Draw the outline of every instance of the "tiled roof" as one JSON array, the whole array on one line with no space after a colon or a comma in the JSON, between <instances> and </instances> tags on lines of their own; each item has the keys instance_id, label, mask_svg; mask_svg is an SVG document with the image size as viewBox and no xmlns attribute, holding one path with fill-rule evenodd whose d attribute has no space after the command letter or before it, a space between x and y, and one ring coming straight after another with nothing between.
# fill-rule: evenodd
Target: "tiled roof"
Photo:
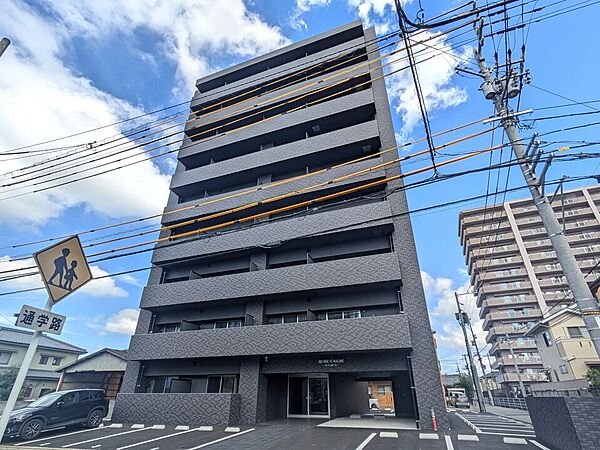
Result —
<instances>
[{"instance_id":1,"label":"tiled roof","mask_svg":"<svg viewBox=\"0 0 600 450\"><path fill-rule=\"evenodd\" d=\"M61 374L54 371L43 370L29 369L26 378L33 379L38 379L59 380ZM0 368L0 371L4 371L8 368Z\"/></svg>"},{"instance_id":2,"label":"tiled roof","mask_svg":"<svg viewBox=\"0 0 600 450\"><path fill-rule=\"evenodd\" d=\"M65 365L60 367L57 371L62 371L67 368L76 365L81 362L92 358L102 353L109 353L115 356L124 360L126 360L127 350L114 349L110 348L104 348L95 352L82 357L77 360Z\"/></svg>"},{"instance_id":3,"label":"tiled roof","mask_svg":"<svg viewBox=\"0 0 600 450\"><path fill-rule=\"evenodd\" d=\"M21 345L28 345L34 332L12 328L0 326L0 343L7 343ZM87 350L48 336L44 335L40 338L39 348L42 348L83 354L87 352Z\"/></svg>"}]
</instances>

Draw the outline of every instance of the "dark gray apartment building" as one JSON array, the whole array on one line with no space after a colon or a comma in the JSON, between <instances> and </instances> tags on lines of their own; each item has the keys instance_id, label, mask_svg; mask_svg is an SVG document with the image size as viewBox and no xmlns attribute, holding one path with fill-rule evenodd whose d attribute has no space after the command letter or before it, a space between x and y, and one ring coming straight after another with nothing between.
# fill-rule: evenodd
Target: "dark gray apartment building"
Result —
<instances>
[{"instance_id":1,"label":"dark gray apartment building","mask_svg":"<svg viewBox=\"0 0 600 450\"><path fill-rule=\"evenodd\" d=\"M114 419L128 422L230 425L293 417L331 418L368 413L375 407L369 400L369 381L387 382L393 398L393 414L430 429L433 410L441 427L447 424L434 343L425 301L406 199L400 180L376 183L401 172L397 163L374 170L368 169L398 157L394 151L379 155L380 151L396 145L375 32L357 21L200 79L190 109L199 116L187 125L162 223L173 228L161 236L189 233L186 237L157 244L152 257L153 268L141 300L139 321L129 349L127 369L115 409Z\"/></svg>"}]
</instances>

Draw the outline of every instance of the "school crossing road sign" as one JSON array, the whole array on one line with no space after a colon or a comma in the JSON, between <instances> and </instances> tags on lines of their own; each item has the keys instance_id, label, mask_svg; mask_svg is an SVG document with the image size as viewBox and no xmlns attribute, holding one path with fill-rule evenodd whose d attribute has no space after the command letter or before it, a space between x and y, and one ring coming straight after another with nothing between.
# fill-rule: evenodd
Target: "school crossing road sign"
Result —
<instances>
[{"instance_id":1,"label":"school crossing road sign","mask_svg":"<svg viewBox=\"0 0 600 450\"><path fill-rule=\"evenodd\" d=\"M80 288L92 279L92 275L86 259L78 236L74 236L38 252L33 255L50 298L56 304L65 297Z\"/></svg>"},{"instance_id":2,"label":"school crossing road sign","mask_svg":"<svg viewBox=\"0 0 600 450\"><path fill-rule=\"evenodd\" d=\"M67 317L49 311L25 305L22 308L15 325L24 328L60 335L64 326Z\"/></svg>"}]
</instances>

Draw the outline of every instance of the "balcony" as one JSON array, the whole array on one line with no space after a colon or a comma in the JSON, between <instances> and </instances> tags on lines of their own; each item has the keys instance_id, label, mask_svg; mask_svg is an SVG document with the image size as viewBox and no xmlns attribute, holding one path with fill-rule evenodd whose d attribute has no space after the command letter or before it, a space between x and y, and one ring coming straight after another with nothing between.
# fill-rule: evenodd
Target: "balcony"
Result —
<instances>
[{"instance_id":1,"label":"balcony","mask_svg":"<svg viewBox=\"0 0 600 450\"><path fill-rule=\"evenodd\" d=\"M275 242L296 239L317 233L325 234L330 230L341 229L348 230L366 228L392 223L390 206L388 202L377 202L329 211L324 210L319 213L265 223L260 226L248 228L242 232L233 232L213 235L206 239L192 239L180 245L157 246L152 257L152 263L159 265L164 265L173 261L209 255L222 252L254 247L258 245L268 245Z\"/></svg>"},{"instance_id":2,"label":"balcony","mask_svg":"<svg viewBox=\"0 0 600 450\"><path fill-rule=\"evenodd\" d=\"M202 142L194 143L188 140L184 140L184 148L179 151L178 158L181 162L187 165L199 155L205 152L218 151L220 148L237 144L241 145L246 141L260 135L266 135L283 130L293 124L311 123L335 114L362 107L369 107L374 101L371 89L355 93L323 103L304 108L267 121L258 123L250 127L222 136L215 140L207 140Z\"/></svg>"},{"instance_id":3,"label":"balcony","mask_svg":"<svg viewBox=\"0 0 600 450\"><path fill-rule=\"evenodd\" d=\"M494 308L511 306L516 307L537 304L537 298L533 295L512 296L506 295L508 296L492 297L488 297L482 301L480 312L480 317L483 318L485 314L489 313L489 310Z\"/></svg>"},{"instance_id":4,"label":"balcony","mask_svg":"<svg viewBox=\"0 0 600 450\"><path fill-rule=\"evenodd\" d=\"M515 255L515 256L495 258L480 259L475 262L472 267L473 272L478 272L482 270L488 271L489 270L494 270L514 267L515 266L523 266L523 261L520 255Z\"/></svg>"},{"instance_id":5,"label":"balcony","mask_svg":"<svg viewBox=\"0 0 600 450\"><path fill-rule=\"evenodd\" d=\"M537 263L547 261L554 261L557 259L556 254L553 250L546 250L548 251L529 253L529 257L532 262L536 262Z\"/></svg>"},{"instance_id":6,"label":"balcony","mask_svg":"<svg viewBox=\"0 0 600 450\"><path fill-rule=\"evenodd\" d=\"M555 287L557 288L568 287L567 279L563 276L556 276L558 277L543 278L539 279L539 284L542 289L547 288Z\"/></svg>"},{"instance_id":7,"label":"balcony","mask_svg":"<svg viewBox=\"0 0 600 450\"><path fill-rule=\"evenodd\" d=\"M517 278L522 278L528 276L527 272L525 268L521 268L513 270L507 270L497 269L493 266L487 268L487 270L476 277L476 285L485 282L500 282L510 280Z\"/></svg>"},{"instance_id":8,"label":"balcony","mask_svg":"<svg viewBox=\"0 0 600 450\"><path fill-rule=\"evenodd\" d=\"M344 157L350 158L363 156L362 145L369 145L377 147L379 136L377 121L370 121L342 129L277 146L185 171L176 172L171 181L171 190L180 196L188 196L199 190L211 190L218 189L230 183L232 179L245 180L255 180L266 172L279 171L283 173L289 173L307 166L309 162L316 164L328 164Z\"/></svg>"},{"instance_id":9,"label":"balcony","mask_svg":"<svg viewBox=\"0 0 600 450\"><path fill-rule=\"evenodd\" d=\"M518 255L520 250L516 244L505 244L500 246L484 248L480 247L470 250L467 254L467 265L469 266L469 270L471 270L471 265L476 263L481 260L487 260L498 257Z\"/></svg>"},{"instance_id":10,"label":"balcony","mask_svg":"<svg viewBox=\"0 0 600 450\"><path fill-rule=\"evenodd\" d=\"M199 279L147 286L144 290L140 306L147 309L240 298L275 297L282 297L286 294L315 290L351 286L364 286L383 283L391 286L400 283L401 273L397 256L394 252L374 255L264 270L212 277L205 279Z\"/></svg>"},{"instance_id":11,"label":"balcony","mask_svg":"<svg viewBox=\"0 0 600 450\"><path fill-rule=\"evenodd\" d=\"M522 327L516 327L514 328L510 325L497 324L488 330L488 334L486 336L486 343L492 343L500 338L504 338L507 333L512 338L521 336L525 333L526 329Z\"/></svg>"},{"instance_id":12,"label":"balcony","mask_svg":"<svg viewBox=\"0 0 600 450\"><path fill-rule=\"evenodd\" d=\"M185 133L189 136L193 137L198 134L198 128L203 126L213 130L210 134L214 135L215 122L223 123L230 121L233 117L238 118L240 114L248 115L254 113L255 122L263 118L262 114L257 116L257 111L270 109L267 114L271 116L279 114L278 109L272 108L271 103L277 103L283 106L288 110L308 102L319 102L327 97L357 84L369 76L369 66L356 66L340 69L318 78L325 80L314 86L318 79L302 80L285 87L265 93L256 99L226 108L213 110L217 112L210 115L201 116L197 119L187 123L185 127ZM234 124L234 129L245 122L238 125Z\"/></svg>"},{"instance_id":13,"label":"balcony","mask_svg":"<svg viewBox=\"0 0 600 450\"><path fill-rule=\"evenodd\" d=\"M128 360L147 360L268 355L306 353L317 353L408 349L412 347L407 317L402 314L363 318L322 321L311 321L287 324L249 326L238 328L217 329L150 334L137 334L132 337L128 353Z\"/></svg>"},{"instance_id":14,"label":"balcony","mask_svg":"<svg viewBox=\"0 0 600 450\"><path fill-rule=\"evenodd\" d=\"M495 222L489 223L489 221L482 225L473 225L465 228L463 236L468 237L480 236L484 235L491 234L506 232L511 230L511 224L507 221L499 222Z\"/></svg>"},{"instance_id":15,"label":"balcony","mask_svg":"<svg viewBox=\"0 0 600 450\"><path fill-rule=\"evenodd\" d=\"M533 366L542 364L542 359L537 355L526 358L520 356L516 356L515 358L507 357L502 357L496 358L496 361L492 365L492 369L498 369L505 366L514 366L516 362L520 366Z\"/></svg>"},{"instance_id":16,"label":"balcony","mask_svg":"<svg viewBox=\"0 0 600 450\"><path fill-rule=\"evenodd\" d=\"M523 339L519 341L515 339L510 341L502 341L498 340L493 343L489 351L490 354L494 355L498 352L508 351L511 348L518 353L520 351L525 350L532 351L537 349L537 347L534 339Z\"/></svg>"},{"instance_id":17,"label":"balcony","mask_svg":"<svg viewBox=\"0 0 600 450\"><path fill-rule=\"evenodd\" d=\"M167 208L161 222L166 226L201 216L223 211L244 205L283 195L300 190L304 192L321 192L329 189L333 186L344 186L356 183L365 183L384 176L384 168L368 171L367 170L384 162L380 156L375 156L368 159L324 172L313 171L309 167L309 172L314 172L310 176L283 183L282 180L262 185L260 189L251 192L253 187L234 190L229 192L213 195L205 199L188 201L173 205L171 208ZM340 178L346 176L350 177L332 184L325 184L335 178ZM359 175L351 175L360 171L365 171ZM293 177L284 177L288 179Z\"/></svg>"},{"instance_id":18,"label":"balcony","mask_svg":"<svg viewBox=\"0 0 600 450\"><path fill-rule=\"evenodd\" d=\"M514 236L512 232L506 232L502 233L498 233L496 236L496 233L489 234L484 236L472 237L466 240L465 245L463 251L472 251L475 249L472 247L477 247L481 245L499 244L514 243Z\"/></svg>"},{"instance_id":19,"label":"balcony","mask_svg":"<svg viewBox=\"0 0 600 450\"><path fill-rule=\"evenodd\" d=\"M485 319L483 325L483 329L487 330L497 321L517 321L530 320L537 319L542 317L541 310L536 308L530 308L527 312L523 312L506 310L502 310L494 311L488 314Z\"/></svg>"}]
</instances>

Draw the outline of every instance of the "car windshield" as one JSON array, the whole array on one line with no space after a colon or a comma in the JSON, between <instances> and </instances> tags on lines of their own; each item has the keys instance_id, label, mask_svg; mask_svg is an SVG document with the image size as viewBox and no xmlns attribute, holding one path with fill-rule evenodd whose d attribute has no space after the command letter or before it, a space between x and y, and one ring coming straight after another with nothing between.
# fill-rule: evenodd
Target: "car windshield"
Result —
<instances>
[{"instance_id":1,"label":"car windshield","mask_svg":"<svg viewBox=\"0 0 600 450\"><path fill-rule=\"evenodd\" d=\"M28 405L30 407L42 407L51 405L51 404L59 398L60 398L62 394L56 393L51 393L41 397Z\"/></svg>"}]
</instances>

